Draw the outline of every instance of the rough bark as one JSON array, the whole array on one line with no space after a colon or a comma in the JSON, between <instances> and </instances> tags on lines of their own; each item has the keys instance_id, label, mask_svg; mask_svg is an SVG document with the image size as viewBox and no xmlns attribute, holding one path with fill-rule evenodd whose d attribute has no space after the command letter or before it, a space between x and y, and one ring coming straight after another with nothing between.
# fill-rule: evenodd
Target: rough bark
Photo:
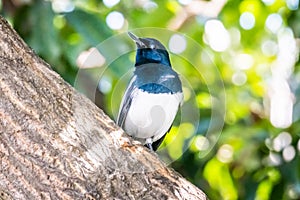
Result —
<instances>
[{"instance_id":1,"label":"rough bark","mask_svg":"<svg viewBox=\"0 0 300 200\"><path fill-rule=\"evenodd\" d=\"M0 17L0 166L0 199L194 199L206 199L205 194L174 171L168 168L152 153L126 136L120 128L89 100L77 92L69 85L29 48L3 18Z\"/></svg>"}]
</instances>

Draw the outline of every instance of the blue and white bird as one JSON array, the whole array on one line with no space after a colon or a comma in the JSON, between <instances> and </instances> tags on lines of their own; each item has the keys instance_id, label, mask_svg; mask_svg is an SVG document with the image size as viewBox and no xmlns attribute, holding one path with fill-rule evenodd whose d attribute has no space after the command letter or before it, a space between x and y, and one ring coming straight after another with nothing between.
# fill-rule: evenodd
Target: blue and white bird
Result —
<instances>
[{"instance_id":1,"label":"blue and white bird","mask_svg":"<svg viewBox=\"0 0 300 200\"><path fill-rule=\"evenodd\" d=\"M167 50L158 40L151 38L140 38L129 32L128 31L129 36L134 40L137 46L137 50L135 68L134 74L126 90L121 103L117 120L117 124L124 129L127 133L150 149L154 151L159 147L165 136L169 132L179 108L183 101L182 85L178 75L172 68Z\"/></svg>"}]
</instances>

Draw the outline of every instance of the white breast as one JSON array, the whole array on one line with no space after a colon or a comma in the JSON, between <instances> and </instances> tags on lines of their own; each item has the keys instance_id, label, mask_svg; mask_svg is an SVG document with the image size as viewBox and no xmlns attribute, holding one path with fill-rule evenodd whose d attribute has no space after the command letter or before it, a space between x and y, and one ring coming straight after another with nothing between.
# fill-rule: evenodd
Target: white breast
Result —
<instances>
[{"instance_id":1,"label":"white breast","mask_svg":"<svg viewBox=\"0 0 300 200\"><path fill-rule=\"evenodd\" d=\"M141 139L144 143L147 138L153 138L153 142L157 140L163 136L168 130L172 124L178 110L178 108L183 98L183 93L169 94L165 93L159 94L154 94L142 91L138 89L133 99L125 121L124 128L126 132L132 136Z\"/></svg>"}]
</instances>

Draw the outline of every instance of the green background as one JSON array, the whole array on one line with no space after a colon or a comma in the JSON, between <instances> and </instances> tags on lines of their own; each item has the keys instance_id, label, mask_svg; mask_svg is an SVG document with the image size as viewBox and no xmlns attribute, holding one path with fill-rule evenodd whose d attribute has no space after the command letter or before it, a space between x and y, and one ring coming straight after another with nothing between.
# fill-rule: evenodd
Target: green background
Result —
<instances>
[{"instance_id":1,"label":"green background","mask_svg":"<svg viewBox=\"0 0 300 200\"><path fill-rule=\"evenodd\" d=\"M212 199L300 199L300 168L299 161L300 141L300 122L299 86L300 78L298 57L300 29L300 18L299 1L279 0L268 1L250 0L228 0L222 7L222 1L201 1L201 6L191 6L197 12L193 14L189 10L192 1L159 0L124 0L111 7L98 0L30 1L15 0L1 2L1 13L12 25L31 48L46 61L67 81L89 97L111 117L115 117L122 95L133 69L135 52L133 42L126 36L126 31L131 30L137 35L157 38L169 49L168 43L171 36L177 33L186 37L187 46L182 53L171 53L172 64L184 81L185 104L192 106L177 116L174 126L162 145L160 152L167 154L168 159L175 161L169 165L202 190ZM80 69L76 61L79 55L92 47L97 47L107 61L113 61L102 66L86 69ZM107 21L107 16L116 11L122 15L125 22L116 30ZM57 2L64 2L66 6L58 10ZM122 48L126 49L124 55L117 55ZM190 12L190 16L185 19L182 14ZM100 91L95 90L100 79ZM181 22L180 26L174 26L174 22ZM218 4L222 8L220 11L216 10Z\"/></svg>"}]
</instances>

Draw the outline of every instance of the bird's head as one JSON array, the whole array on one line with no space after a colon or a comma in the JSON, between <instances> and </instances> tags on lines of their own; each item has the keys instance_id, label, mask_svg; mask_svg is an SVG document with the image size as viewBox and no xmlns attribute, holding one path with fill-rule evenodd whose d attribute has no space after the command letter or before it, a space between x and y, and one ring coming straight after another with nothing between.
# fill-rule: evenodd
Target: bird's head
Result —
<instances>
[{"instance_id":1,"label":"bird's head","mask_svg":"<svg viewBox=\"0 0 300 200\"><path fill-rule=\"evenodd\" d=\"M140 38L130 32L128 32L128 34L135 42L137 46L136 64L135 65L136 67L144 64L153 63L157 63L165 65L171 67L171 65L168 52L164 46L157 40L153 38Z\"/></svg>"}]
</instances>

